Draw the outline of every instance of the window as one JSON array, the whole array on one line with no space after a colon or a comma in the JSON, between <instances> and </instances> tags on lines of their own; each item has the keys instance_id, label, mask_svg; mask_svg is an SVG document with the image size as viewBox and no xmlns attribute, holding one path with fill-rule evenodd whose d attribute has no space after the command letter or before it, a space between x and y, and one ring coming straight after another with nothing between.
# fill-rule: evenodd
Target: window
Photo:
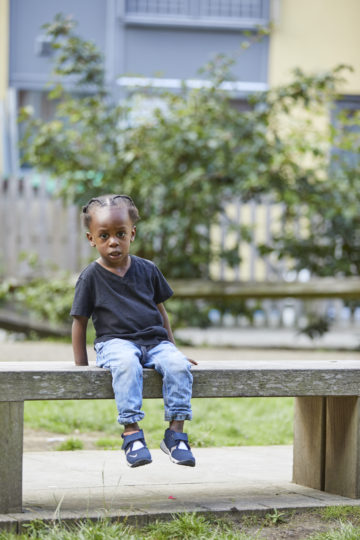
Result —
<instances>
[{"instance_id":1,"label":"window","mask_svg":"<svg viewBox=\"0 0 360 540\"><path fill-rule=\"evenodd\" d=\"M354 168L359 166L360 162L359 156L360 138L360 96L350 95L352 96L344 96L340 99L336 101L332 116L332 122L334 126L338 131L338 136L335 140L332 150L332 168L347 167Z\"/></svg>"},{"instance_id":2,"label":"window","mask_svg":"<svg viewBox=\"0 0 360 540\"><path fill-rule=\"evenodd\" d=\"M269 22L269 0L126 0L124 12L125 23L132 24L180 25L195 26L245 27L254 28L259 25L264 25Z\"/></svg>"},{"instance_id":3,"label":"window","mask_svg":"<svg viewBox=\"0 0 360 540\"><path fill-rule=\"evenodd\" d=\"M190 3L186 0L126 0L125 10L127 14L156 15L187 15L190 10Z\"/></svg>"}]
</instances>

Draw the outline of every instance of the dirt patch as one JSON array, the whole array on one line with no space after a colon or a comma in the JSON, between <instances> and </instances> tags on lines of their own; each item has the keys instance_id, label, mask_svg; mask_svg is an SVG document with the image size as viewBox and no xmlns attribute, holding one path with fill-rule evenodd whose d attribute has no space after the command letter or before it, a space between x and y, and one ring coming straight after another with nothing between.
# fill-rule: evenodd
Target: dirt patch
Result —
<instances>
[{"instance_id":1,"label":"dirt patch","mask_svg":"<svg viewBox=\"0 0 360 540\"><path fill-rule=\"evenodd\" d=\"M281 524L265 525L263 529L259 528L253 529L252 534L258 532L260 538L264 538L270 540L288 539L301 540L318 533L328 531L331 527L329 523L325 523L320 519L318 515L310 513L295 514L290 518L288 522Z\"/></svg>"},{"instance_id":2,"label":"dirt patch","mask_svg":"<svg viewBox=\"0 0 360 540\"><path fill-rule=\"evenodd\" d=\"M99 450L103 449L95 443L106 436L101 432L96 432L84 433L77 430L69 434L64 434L44 431L42 430L35 430L24 427L24 452L33 452L54 451L63 443L70 439L80 440L82 442L84 450ZM119 435L119 447L121 446L122 440ZM117 440L115 436L110 439Z\"/></svg>"},{"instance_id":3,"label":"dirt patch","mask_svg":"<svg viewBox=\"0 0 360 540\"><path fill-rule=\"evenodd\" d=\"M239 519L235 517L228 517L233 527L243 534L247 535L251 538L271 540L289 539L298 540L304 540L320 533L328 532L334 529L340 529L340 519L324 519L324 509L309 509L307 510L280 510L271 511L267 514L261 515L257 513L243 516ZM359 515L358 508L354 506L354 513L350 513L341 521L351 523L356 527L359 527Z\"/></svg>"}]
</instances>

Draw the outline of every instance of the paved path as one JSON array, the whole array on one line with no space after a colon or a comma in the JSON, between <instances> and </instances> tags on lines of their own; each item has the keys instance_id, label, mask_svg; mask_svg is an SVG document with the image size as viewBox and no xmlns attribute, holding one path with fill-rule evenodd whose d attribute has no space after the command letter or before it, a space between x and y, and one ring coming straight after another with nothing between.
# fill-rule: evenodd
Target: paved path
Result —
<instances>
[{"instance_id":1,"label":"paved path","mask_svg":"<svg viewBox=\"0 0 360 540\"><path fill-rule=\"evenodd\" d=\"M56 516L64 520L75 519L82 517L119 516L128 518L128 522L146 523L150 519L184 511L210 513L259 511L266 513L278 509L320 507L330 505L360 505L360 501L325 493L291 483L292 465L292 448L288 446L272 446L268 447L237 447L196 449L197 466L193 468L174 465L161 450L152 450L153 463L147 466L134 469L127 467L122 451L88 451L24 453L24 514L0 515L0 527L35 519L52 519Z\"/></svg>"}]
</instances>

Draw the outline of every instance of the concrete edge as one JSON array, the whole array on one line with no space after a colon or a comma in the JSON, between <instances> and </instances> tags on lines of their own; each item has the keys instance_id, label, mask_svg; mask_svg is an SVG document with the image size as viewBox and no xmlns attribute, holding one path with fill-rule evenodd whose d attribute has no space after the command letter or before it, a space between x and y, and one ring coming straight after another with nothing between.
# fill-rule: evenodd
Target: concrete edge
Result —
<instances>
[{"instance_id":1,"label":"concrete edge","mask_svg":"<svg viewBox=\"0 0 360 540\"><path fill-rule=\"evenodd\" d=\"M175 508L171 511L167 510L162 511L158 510L151 512L135 510L131 511L92 510L85 514L84 512L57 511L53 512L38 510L26 510L22 513L0 514L0 531L18 534L26 532L27 526L35 521L40 521L47 524L63 523L69 525L81 522L90 521L95 522L99 520L108 520L112 522L119 521L131 526L143 527L158 520L170 520L175 516L182 513L195 513L204 517L223 518L227 516L257 515L259 517L265 517L269 512L277 510L305 512L311 510L323 508L330 506L326 501L317 501L305 505L293 504L271 504L267 505L254 503L249 505L245 508L232 507L220 508L216 503L207 507ZM359 506L359 501L353 502L356 504L350 504L347 499L344 503L334 502L333 506Z\"/></svg>"}]
</instances>

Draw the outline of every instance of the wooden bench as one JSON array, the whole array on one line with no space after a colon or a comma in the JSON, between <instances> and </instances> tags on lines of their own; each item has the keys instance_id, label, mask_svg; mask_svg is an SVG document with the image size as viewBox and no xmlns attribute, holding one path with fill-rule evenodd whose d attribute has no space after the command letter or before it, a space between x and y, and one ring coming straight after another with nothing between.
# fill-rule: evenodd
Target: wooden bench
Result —
<instances>
[{"instance_id":1,"label":"wooden bench","mask_svg":"<svg viewBox=\"0 0 360 540\"><path fill-rule=\"evenodd\" d=\"M193 396L197 398L295 396L293 482L309 487L353 498L360 498L360 456L359 452L360 436L360 397L360 362L348 360L330 361L242 361L222 362L204 362L193 368L194 380ZM70 363L24 362L20 363L0 362L0 514L21 511L22 507L23 401L32 400L108 399L113 397L110 372L93 367L75 367ZM161 377L153 370L144 370L144 398L161 398ZM234 418L234 422L241 422L240 418Z\"/></svg>"}]
</instances>

